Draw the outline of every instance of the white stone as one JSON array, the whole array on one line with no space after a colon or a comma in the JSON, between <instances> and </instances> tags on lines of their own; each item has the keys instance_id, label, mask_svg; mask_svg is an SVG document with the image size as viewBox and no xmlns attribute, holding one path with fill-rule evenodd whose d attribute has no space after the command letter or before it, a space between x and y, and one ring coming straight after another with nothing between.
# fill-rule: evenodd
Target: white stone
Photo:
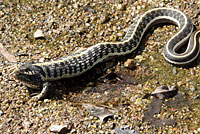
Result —
<instances>
[{"instance_id":1,"label":"white stone","mask_svg":"<svg viewBox=\"0 0 200 134\"><path fill-rule=\"evenodd\" d=\"M37 30L34 34L34 38L44 38L44 35L42 30Z\"/></svg>"}]
</instances>

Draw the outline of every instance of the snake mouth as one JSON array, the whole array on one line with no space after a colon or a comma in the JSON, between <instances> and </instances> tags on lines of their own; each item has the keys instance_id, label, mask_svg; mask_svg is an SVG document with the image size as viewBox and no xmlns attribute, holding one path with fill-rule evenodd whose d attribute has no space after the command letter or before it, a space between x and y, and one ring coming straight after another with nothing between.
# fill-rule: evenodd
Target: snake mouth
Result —
<instances>
[{"instance_id":1,"label":"snake mouth","mask_svg":"<svg viewBox=\"0 0 200 134\"><path fill-rule=\"evenodd\" d=\"M41 87L42 83L41 73L40 75L40 73L34 65L30 64L26 63L28 64L24 64L20 66L15 70L14 74L14 78L20 81L26 85L27 86L31 88L37 88Z\"/></svg>"},{"instance_id":2,"label":"snake mouth","mask_svg":"<svg viewBox=\"0 0 200 134\"><path fill-rule=\"evenodd\" d=\"M39 78L38 75L34 74L36 75L30 75L18 72L17 71L14 75L15 78L20 81L28 87L36 89L34 88L40 88L42 83L41 82L40 76Z\"/></svg>"},{"instance_id":3,"label":"snake mouth","mask_svg":"<svg viewBox=\"0 0 200 134\"><path fill-rule=\"evenodd\" d=\"M42 85L37 83L25 81L21 81L23 84L30 88L35 89L39 89L41 86Z\"/></svg>"}]
</instances>

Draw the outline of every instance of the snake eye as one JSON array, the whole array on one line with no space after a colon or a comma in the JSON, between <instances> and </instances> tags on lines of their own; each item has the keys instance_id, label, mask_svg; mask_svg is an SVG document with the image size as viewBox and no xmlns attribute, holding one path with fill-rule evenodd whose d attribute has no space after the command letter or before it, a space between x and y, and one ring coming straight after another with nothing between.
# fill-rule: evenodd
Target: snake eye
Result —
<instances>
[{"instance_id":1,"label":"snake eye","mask_svg":"<svg viewBox=\"0 0 200 134\"><path fill-rule=\"evenodd\" d=\"M27 64L20 66L19 69L19 73L26 75L34 75L35 73L33 70L31 65Z\"/></svg>"}]
</instances>

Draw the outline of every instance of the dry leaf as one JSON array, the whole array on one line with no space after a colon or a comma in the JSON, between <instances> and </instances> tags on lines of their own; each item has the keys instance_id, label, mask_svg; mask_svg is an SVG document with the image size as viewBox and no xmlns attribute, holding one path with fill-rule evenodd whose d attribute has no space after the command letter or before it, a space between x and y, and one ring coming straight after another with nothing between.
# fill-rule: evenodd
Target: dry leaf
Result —
<instances>
[{"instance_id":1,"label":"dry leaf","mask_svg":"<svg viewBox=\"0 0 200 134\"><path fill-rule=\"evenodd\" d=\"M128 126L122 126L124 127L116 128L115 129L115 134L139 134L141 133L133 129Z\"/></svg>"},{"instance_id":2,"label":"dry leaf","mask_svg":"<svg viewBox=\"0 0 200 134\"><path fill-rule=\"evenodd\" d=\"M178 90L175 86L159 86L161 87L157 87L155 91L151 93L152 95L158 97L160 99L166 99L174 97L176 94L177 96Z\"/></svg>"},{"instance_id":3,"label":"dry leaf","mask_svg":"<svg viewBox=\"0 0 200 134\"><path fill-rule=\"evenodd\" d=\"M4 46L0 43L0 53L10 62L17 62L16 57L8 52Z\"/></svg>"},{"instance_id":4,"label":"dry leaf","mask_svg":"<svg viewBox=\"0 0 200 134\"><path fill-rule=\"evenodd\" d=\"M104 107L97 106L90 104L85 104L84 102L83 107L87 109L87 110L91 115L99 117L101 122L104 122L106 118L110 118L109 117L113 118L114 115L113 112L110 112L112 111Z\"/></svg>"}]
</instances>

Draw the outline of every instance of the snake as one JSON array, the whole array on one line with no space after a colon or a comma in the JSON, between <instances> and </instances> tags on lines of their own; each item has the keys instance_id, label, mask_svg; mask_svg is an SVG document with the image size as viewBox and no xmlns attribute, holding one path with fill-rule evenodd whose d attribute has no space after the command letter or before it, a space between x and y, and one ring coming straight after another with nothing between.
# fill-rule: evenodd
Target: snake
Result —
<instances>
[{"instance_id":1,"label":"snake","mask_svg":"<svg viewBox=\"0 0 200 134\"><path fill-rule=\"evenodd\" d=\"M197 59L200 52L200 30L196 30L189 16L178 9L162 7L163 8L156 8L149 10L145 12L134 20L124 37L121 41L115 42L108 42L98 43L78 52L76 52L70 55L66 56L54 61L45 62L37 63L25 63L18 66L14 73L15 78L23 83L27 86L33 88L40 88L43 90L37 95L33 98L41 99L45 98L47 93L49 92L49 88L52 81L59 80L65 78L69 78L81 75L92 68L97 64L103 62L116 56L121 56L129 54L133 52L137 49L140 44L143 37L146 32L155 25L168 23L176 25L179 29L177 33L171 37L163 48L163 55L166 61L174 65L182 66L186 66L190 64ZM178 51L184 47L186 48L184 52L180 52Z\"/></svg>"}]
</instances>

